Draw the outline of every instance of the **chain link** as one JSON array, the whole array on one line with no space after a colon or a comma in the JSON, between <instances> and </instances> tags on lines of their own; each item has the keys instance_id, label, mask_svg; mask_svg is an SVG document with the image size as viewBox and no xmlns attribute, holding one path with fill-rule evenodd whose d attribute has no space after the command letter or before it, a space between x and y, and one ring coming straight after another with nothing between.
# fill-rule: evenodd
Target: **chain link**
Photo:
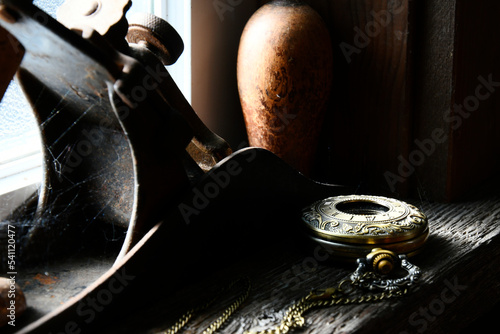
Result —
<instances>
[{"instance_id":1,"label":"chain link","mask_svg":"<svg viewBox=\"0 0 500 334\"><path fill-rule=\"evenodd\" d=\"M220 316L203 331L203 334L212 334L222 327L229 318L241 305L248 297L251 286L248 278L243 278L236 280L223 289L212 299L200 307L188 311L170 328L165 331L156 334L178 334L187 324L191 320L195 313L205 310L211 306L224 292L231 289L235 285L240 282L244 282L244 287L243 291L240 295L229 307L225 309L221 316Z\"/></svg>"},{"instance_id":2,"label":"chain link","mask_svg":"<svg viewBox=\"0 0 500 334\"><path fill-rule=\"evenodd\" d=\"M336 287L312 292L295 303L287 310L280 324L274 328L261 331L248 331L244 334L285 334L293 329L303 327L305 323L304 314L311 309L341 305L346 305L377 302L401 297L407 294L410 286L417 282L421 274L420 268L411 264L404 255L398 255L400 267L408 272L407 276L397 279L383 279L381 275L369 269L370 267L369 254L366 259L358 259L358 268L349 278L342 281ZM244 279L245 285L244 292L225 310L219 318L203 331L203 334L214 334L241 305L248 298L250 287L250 281L246 278L235 281L221 292L231 289L238 282ZM157 334L176 334L186 325L196 312L206 310L218 297L216 297L201 307L188 311L168 330ZM381 291L376 294L372 291Z\"/></svg>"},{"instance_id":3,"label":"chain link","mask_svg":"<svg viewBox=\"0 0 500 334\"><path fill-rule=\"evenodd\" d=\"M207 328L202 334L212 334L218 330L228 319L241 305L248 297L250 288L250 283L248 279L246 279L246 288L242 295L241 295L224 311L222 315Z\"/></svg>"},{"instance_id":4,"label":"chain link","mask_svg":"<svg viewBox=\"0 0 500 334\"><path fill-rule=\"evenodd\" d=\"M376 294L371 294L360 295L349 298L350 294L361 289L358 282L349 279L341 282L336 289L331 288L327 289L320 294L316 292L312 292L307 296L297 302L288 309L283 318L280 325L273 329L269 329L261 331L248 331L244 334L285 334L293 329L303 327L305 323L304 313L314 308L319 308L343 305L358 304L398 298L408 293L408 288L396 289L386 292L386 291ZM353 287L347 293L342 291L343 287L346 283L350 283ZM372 277L371 273L367 273L361 278L365 279Z\"/></svg>"},{"instance_id":5,"label":"chain link","mask_svg":"<svg viewBox=\"0 0 500 334\"><path fill-rule=\"evenodd\" d=\"M421 274L420 268L410 263L405 255L400 255L396 258L395 254L379 249L375 249L365 258L359 258L357 268L349 278L342 281L338 284L336 288L330 288L320 291L313 291L307 296L298 301L288 309L283 318L280 325L275 328L262 331L248 331L244 334L287 334L291 329L302 327L305 323L304 314L311 309L315 308L364 303L372 303L399 297L403 296L408 293L410 287L418 281ZM382 251L391 255L393 260L398 260L400 267L409 273L404 277L396 279L385 279L385 275L381 275L374 271L373 261L370 256L373 254L380 254ZM380 291L376 294L372 291Z\"/></svg>"}]
</instances>

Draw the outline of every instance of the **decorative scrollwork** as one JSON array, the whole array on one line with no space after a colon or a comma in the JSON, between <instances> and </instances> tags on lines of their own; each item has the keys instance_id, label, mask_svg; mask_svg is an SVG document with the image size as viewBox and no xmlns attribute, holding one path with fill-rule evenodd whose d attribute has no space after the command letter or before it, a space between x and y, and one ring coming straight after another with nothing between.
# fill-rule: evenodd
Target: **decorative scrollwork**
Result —
<instances>
[{"instance_id":1,"label":"decorative scrollwork","mask_svg":"<svg viewBox=\"0 0 500 334\"><path fill-rule=\"evenodd\" d=\"M350 238L384 238L397 237L401 239L410 239L427 229L427 217L416 207L395 199L377 196L369 196L352 195L332 197L319 201L304 209L302 218L306 225L322 236L329 239Z\"/></svg>"},{"instance_id":2,"label":"decorative scrollwork","mask_svg":"<svg viewBox=\"0 0 500 334\"><path fill-rule=\"evenodd\" d=\"M408 272L406 276L398 278L384 278L372 271L369 260L364 258L357 259L358 266L355 272L351 275L350 279L352 284L367 290L397 291L415 284L419 279L421 275L421 271L420 268L410 263L405 255L399 255L398 258L400 267Z\"/></svg>"}]
</instances>

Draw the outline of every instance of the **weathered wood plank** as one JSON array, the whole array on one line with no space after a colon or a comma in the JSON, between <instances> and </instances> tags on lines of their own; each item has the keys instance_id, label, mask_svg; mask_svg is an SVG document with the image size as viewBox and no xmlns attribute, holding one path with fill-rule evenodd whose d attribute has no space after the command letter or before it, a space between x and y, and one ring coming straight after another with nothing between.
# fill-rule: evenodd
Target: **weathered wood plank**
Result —
<instances>
[{"instance_id":1,"label":"weathered wood plank","mask_svg":"<svg viewBox=\"0 0 500 334\"><path fill-rule=\"evenodd\" d=\"M450 165L448 173L447 197L452 200L465 193L471 188L491 176L497 174L500 169L500 95L498 91L500 83L500 63L498 59L500 55L500 43L491 43L500 39L500 26L498 25L496 13L500 12L500 2L490 0L475 4L469 1L458 1L457 6L456 43L454 52L455 56L454 71L455 94L452 101L453 105L451 113L454 120L451 124L450 139Z\"/></svg>"},{"instance_id":2,"label":"weathered wood plank","mask_svg":"<svg viewBox=\"0 0 500 334\"><path fill-rule=\"evenodd\" d=\"M329 182L359 182L360 180L378 187L388 188L384 175L385 171L397 169L398 155L407 155L409 151L411 131L410 88L408 83L409 67L408 55L409 29L408 23L409 5L407 0L390 2L374 0L347 1L311 1L311 5L322 14L331 30L332 41L334 48L334 86L331 101L331 109L325 120L323 145L320 150L319 159L331 178ZM403 193L407 192L407 184L399 183L390 190Z\"/></svg>"},{"instance_id":3,"label":"weathered wood plank","mask_svg":"<svg viewBox=\"0 0 500 334\"><path fill-rule=\"evenodd\" d=\"M306 315L306 326L294 333L378 333L457 333L471 322L500 301L500 268L498 264L500 253L500 196L487 196L482 198L454 204L416 202L429 216L431 227L431 235L422 253L411 260L425 271L420 282L409 294L401 298L377 303L334 307L312 311ZM297 238L293 240L283 240L274 244L262 244L256 241L250 256L242 254L238 261L231 265L224 263L213 263L214 268L219 268L217 274L201 278L196 285L178 292L175 296L138 310L127 325L110 328L108 333L118 333L131 329L131 323L136 324L135 332L154 333L143 328L147 327L159 329L168 327L185 311L214 295L218 288L241 276L249 276L252 286L249 298L219 333L242 333L246 330L270 328L278 324L286 309L312 289L329 287L344 278L354 269L355 265L331 261L326 254L312 247L304 247L304 239ZM207 310L196 315L185 329L184 333L199 333L213 322L240 291L236 288L222 296Z\"/></svg>"}]
</instances>

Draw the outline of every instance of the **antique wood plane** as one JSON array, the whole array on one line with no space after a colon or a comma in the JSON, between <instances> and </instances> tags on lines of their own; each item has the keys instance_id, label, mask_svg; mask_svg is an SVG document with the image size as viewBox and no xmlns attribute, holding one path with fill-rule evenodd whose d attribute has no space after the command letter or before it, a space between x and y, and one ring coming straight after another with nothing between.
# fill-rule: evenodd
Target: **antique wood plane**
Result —
<instances>
[{"instance_id":1,"label":"antique wood plane","mask_svg":"<svg viewBox=\"0 0 500 334\"><path fill-rule=\"evenodd\" d=\"M12 214L7 223L16 226L18 282L24 290L30 307L14 329L22 333L99 333L102 322L122 322L136 307L162 298L167 299L179 288L213 271L212 262L234 261L257 244L271 242L275 238L294 238L298 236L297 215L302 207L325 197L353 192L349 188L318 183L306 178L268 151L256 148L243 148L233 152L226 142L206 128L180 92L164 66L175 62L182 52L182 40L169 24L153 16L143 16L128 23L124 16L131 3L127 0L91 1L68 1L60 8L58 22L28 1L1 0L0 5L0 25L20 43L12 45L25 53L17 73L17 78L32 106L39 125L43 145L44 163L43 183L38 194Z\"/></svg>"}]
</instances>

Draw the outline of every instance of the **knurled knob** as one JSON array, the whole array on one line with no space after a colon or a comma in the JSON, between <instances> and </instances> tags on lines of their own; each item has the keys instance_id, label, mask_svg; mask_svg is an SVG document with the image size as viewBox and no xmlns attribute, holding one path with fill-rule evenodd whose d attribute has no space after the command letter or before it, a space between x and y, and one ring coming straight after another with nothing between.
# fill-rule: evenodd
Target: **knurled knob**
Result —
<instances>
[{"instance_id":1,"label":"knurled knob","mask_svg":"<svg viewBox=\"0 0 500 334\"><path fill-rule=\"evenodd\" d=\"M374 271L384 275L388 274L393 270L394 266L394 260L392 256L386 253L382 253L382 254L376 256L373 261L373 267Z\"/></svg>"},{"instance_id":2,"label":"knurled knob","mask_svg":"<svg viewBox=\"0 0 500 334\"><path fill-rule=\"evenodd\" d=\"M129 27L126 39L129 43L143 44L161 60L164 65L170 65L176 62L184 50L184 44L181 37L173 27L166 21L154 15L147 13L137 13L132 15L128 19Z\"/></svg>"}]
</instances>

